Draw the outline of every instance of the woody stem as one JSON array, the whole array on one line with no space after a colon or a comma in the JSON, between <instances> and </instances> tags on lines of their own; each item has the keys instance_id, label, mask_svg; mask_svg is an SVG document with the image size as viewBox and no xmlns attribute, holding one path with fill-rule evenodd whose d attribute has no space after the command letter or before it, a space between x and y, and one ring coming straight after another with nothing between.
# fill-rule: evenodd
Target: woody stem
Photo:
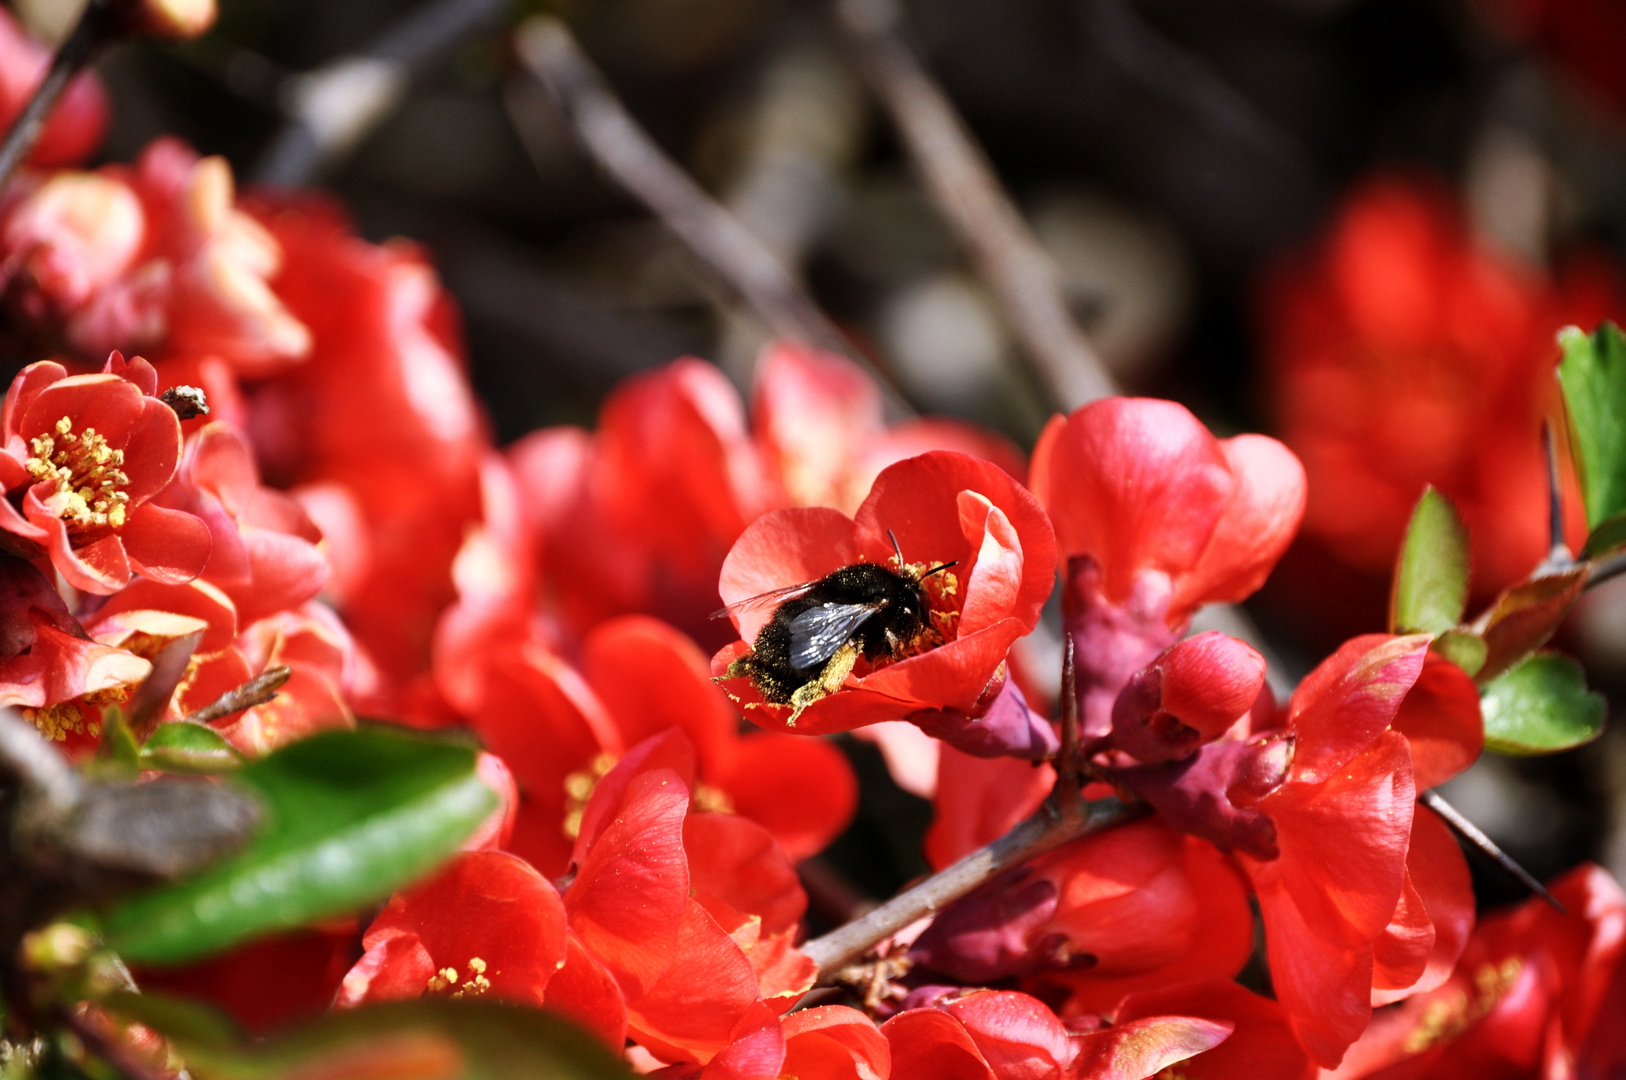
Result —
<instances>
[{"instance_id":1,"label":"woody stem","mask_svg":"<svg viewBox=\"0 0 1626 1080\"><path fill-rule=\"evenodd\" d=\"M887 938L920 919L935 914L1005 870L1021 864L1073 840L1124 824L1149 812L1147 807L1110 798L1092 802L1072 801L1068 806L1051 802L1003 836L856 919L801 946L801 951L817 962L820 981L828 981L832 975Z\"/></svg>"},{"instance_id":2,"label":"woody stem","mask_svg":"<svg viewBox=\"0 0 1626 1080\"><path fill-rule=\"evenodd\" d=\"M38 140L51 111L72 79L87 62L98 45L109 36L114 24L111 0L90 0L70 34L57 50L43 80L0 143L0 189L4 186Z\"/></svg>"}]
</instances>

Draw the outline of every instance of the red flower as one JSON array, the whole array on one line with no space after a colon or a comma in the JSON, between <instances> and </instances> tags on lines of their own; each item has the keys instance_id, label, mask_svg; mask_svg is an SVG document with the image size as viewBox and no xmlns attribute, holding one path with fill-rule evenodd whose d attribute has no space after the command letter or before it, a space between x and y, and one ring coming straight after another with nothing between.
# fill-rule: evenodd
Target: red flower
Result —
<instances>
[{"instance_id":1,"label":"red flower","mask_svg":"<svg viewBox=\"0 0 1626 1080\"><path fill-rule=\"evenodd\" d=\"M1179 834L1161 822L1145 820L1074 842L990 883L939 915L916 942L912 954L922 965L957 982L975 985L1016 977L1023 989L1055 1003L1065 1016L1109 1012L1128 992L1190 979L1231 976L1241 969L1252 949L1253 923L1241 874L1205 842Z\"/></svg>"},{"instance_id":2,"label":"red flower","mask_svg":"<svg viewBox=\"0 0 1626 1080\"><path fill-rule=\"evenodd\" d=\"M1560 914L1539 898L1481 921L1448 982L1377 1015L1335 1074L1341 1080L1369 1077L1397 1080L1505 1076L1559 1078L1616 1076L1626 1065L1626 1045L1620 1021L1626 1010L1626 896L1605 871L1587 864L1572 871L1550 887L1567 911Z\"/></svg>"},{"instance_id":3,"label":"red flower","mask_svg":"<svg viewBox=\"0 0 1626 1080\"><path fill-rule=\"evenodd\" d=\"M1063 612L1077 648L1084 732L1093 738L1107 734L1112 703L1126 679L1182 635L1193 613L1201 604L1240 601L1258 588L1292 540L1304 508L1305 472L1291 453L1275 440L1251 434L1218 441L1186 410L1174 402L1111 397L1048 424L1034 451L1030 483L1055 525L1058 549L1067 560Z\"/></svg>"},{"instance_id":4,"label":"red flower","mask_svg":"<svg viewBox=\"0 0 1626 1080\"><path fill-rule=\"evenodd\" d=\"M1289 560L1293 593L1322 626L1338 613L1329 602L1329 571L1342 570L1349 592L1372 596L1376 616L1411 509L1429 483L1448 494L1462 513L1473 539L1476 587L1488 595L1523 577L1547 552L1546 475L1539 433L1543 417L1563 422L1553 365L1559 357L1554 333L1568 322L1592 325L1625 312L1618 268L1603 262L1574 263L1557 284L1475 242L1453 197L1431 184L1380 176L1356 188L1318 246L1279 267L1266 284L1263 327L1277 420L1284 439L1302 458L1311 481L1302 543Z\"/></svg>"},{"instance_id":5,"label":"red flower","mask_svg":"<svg viewBox=\"0 0 1626 1080\"><path fill-rule=\"evenodd\" d=\"M788 946L805 898L782 856L764 861L763 837L750 838L750 823L707 820L686 824L694 757L682 733L670 732L637 745L597 785L584 811L572 859L573 877L564 899L571 930L622 990L629 1034L663 1061L704 1063L731 1045L741 1021L765 1001L776 1013L788 1009L813 982L813 964ZM754 866L706 861L708 844L716 854L753 848L760 854ZM693 856L684 847L692 827L697 845Z\"/></svg>"},{"instance_id":6,"label":"red flower","mask_svg":"<svg viewBox=\"0 0 1626 1080\"><path fill-rule=\"evenodd\" d=\"M724 557L746 526L766 511L789 506L828 506L851 514L885 465L933 449L959 450L986 458L1018 475L1022 456L1002 438L955 421L923 420L887 428L882 420L879 391L850 360L779 342L765 350L757 366L750 421L736 391L714 366L687 358L623 382L603 404L596 433L561 427L535 433L517 443L511 453L544 544L550 602L578 635L605 618L634 611L654 614L714 647L717 626L704 618L716 605L715 582Z\"/></svg>"},{"instance_id":7,"label":"red flower","mask_svg":"<svg viewBox=\"0 0 1626 1080\"><path fill-rule=\"evenodd\" d=\"M362 938L366 953L346 977L337 1003L342 1007L433 993L456 998L485 997L541 1006L548 981L566 961L566 932L564 907L554 887L520 859L500 852L480 851L460 853L430 881L393 897Z\"/></svg>"},{"instance_id":8,"label":"red flower","mask_svg":"<svg viewBox=\"0 0 1626 1080\"><path fill-rule=\"evenodd\" d=\"M1265 663L1263 657L1245 643L1213 630L1176 643L1129 680L1113 706L1112 746L1146 764L1189 758L1199 745L1217 739L1248 714L1265 687Z\"/></svg>"},{"instance_id":9,"label":"red flower","mask_svg":"<svg viewBox=\"0 0 1626 1080\"><path fill-rule=\"evenodd\" d=\"M172 509L187 511L208 524L213 547L203 577L229 595L244 625L274 613L295 608L314 597L328 577L328 563L316 545L322 538L302 508L288 496L262 486L252 453L240 434L227 424L217 422L201 427L187 442L178 481L163 492L158 502Z\"/></svg>"},{"instance_id":10,"label":"red flower","mask_svg":"<svg viewBox=\"0 0 1626 1080\"><path fill-rule=\"evenodd\" d=\"M99 740L100 709L92 702L121 700L151 672L149 661L123 649L94 641L72 616L51 582L35 567L16 557L0 555L0 705L17 708L49 738L66 744L70 754L88 752Z\"/></svg>"},{"instance_id":11,"label":"red flower","mask_svg":"<svg viewBox=\"0 0 1626 1080\"><path fill-rule=\"evenodd\" d=\"M768 733L738 734L738 714L711 680L705 656L680 633L653 619L633 615L601 623L582 644L578 669L530 639L499 614L481 627L469 600L448 614L468 618L459 641L446 638L435 669L448 701L468 718L485 743L512 766L524 795L513 848L549 872L562 871L585 804L597 782L632 745L673 728L683 731L696 747L698 778L692 786L698 807L729 810L766 828L795 859L816 854L844 829L856 805L856 783L846 759L829 743Z\"/></svg>"},{"instance_id":12,"label":"red flower","mask_svg":"<svg viewBox=\"0 0 1626 1080\"><path fill-rule=\"evenodd\" d=\"M892 555L891 529L907 561L925 568L955 561L956 566L925 581L931 624L943 643L891 663L870 663L860 658L842 687L798 709L766 703L747 676L729 677L723 684L756 724L809 734L839 731L932 710L952 709L975 715L986 709L1001 685L1002 666L1013 643L1032 629L1054 580L1054 547L1049 525L1035 499L996 465L959 454L935 450L884 469L854 519L827 509L789 509L763 516L743 534L725 562L719 591L730 604L784 587L818 579L841 567L865 561L884 565ZM770 609L738 612L733 617L742 637L751 642L774 612ZM713 668L721 674L750 649L743 641L714 657Z\"/></svg>"},{"instance_id":13,"label":"red flower","mask_svg":"<svg viewBox=\"0 0 1626 1080\"><path fill-rule=\"evenodd\" d=\"M70 376L60 364L42 361L25 368L11 384L0 423L0 488L0 531L10 546L27 554L45 553L65 580L83 591L108 594L128 584L133 571L163 583L187 581L201 573L210 552L209 532L202 521L189 514L166 509L149 501L174 478L181 450L180 427L174 411L153 396L157 377L149 364L138 358L128 365L115 353L102 374Z\"/></svg>"},{"instance_id":14,"label":"red flower","mask_svg":"<svg viewBox=\"0 0 1626 1080\"><path fill-rule=\"evenodd\" d=\"M280 303L309 331L311 344L307 361L250 391L250 429L258 458L272 486L321 485L333 522L353 526L331 539L361 565L347 566L334 600L351 631L379 666L386 699L365 704L395 713L414 676L428 671L431 636L439 613L454 597L450 568L467 526L480 516L479 466L488 441L483 421L466 379L454 311L421 251L404 243L377 246L350 235L337 211L312 199L299 205L250 205L283 251L282 263L270 282Z\"/></svg>"},{"instance_id":15,"label":"red flower","mask_svg":"<svg viewBox=\"0 0 1626 1080\"><path fill-rule=\"evenodd\" d=\"M1279 857L1263 861L1250 851L1240 859L1253 882L1263 916L1274 988L1303 1046L1322 1065L1334 1066L1370 1020L1373 1000L1390 1000L1438 982L1465 941L1474 901L1460 853L1430 811L1415 811L1416 791L1444 780L1474 759L1481 740L1477 696L1464 673L1436 657L1429 679L1423 680L1429 638L1371 636L1350 641L1302 682L1289 705L1286 723L1296 742L1285 782L1257 801L1256 810L1270 820ZM1408 738L1418 738L1415 760Z\"/></svg>"}]
</instances>

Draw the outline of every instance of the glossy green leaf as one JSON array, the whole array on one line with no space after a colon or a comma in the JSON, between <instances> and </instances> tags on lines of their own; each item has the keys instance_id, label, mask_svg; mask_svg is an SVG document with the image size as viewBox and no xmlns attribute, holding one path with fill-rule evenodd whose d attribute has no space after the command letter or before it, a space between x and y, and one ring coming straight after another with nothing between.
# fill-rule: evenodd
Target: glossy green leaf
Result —
<instances>
[{"instance_id":1,"label":"glossy green leaf","mask_svg":"<svg viewBox=\"0 0 1626 1080\"><path fill-rule=\"evenodd\" d=\"M1466 607L1469 579L1469 549L1467 528L1449 498L1431 486L1426 488L1414 509L1401 550L1392 589L1389 624L1391 632L1438 634L1459 624Z\"/></svg>"},{"instance_id":2,"label":"glossy green leaf","mask_svg":"<svg viewBox=\"0 0 1626 1080\"><path fill-rule=\"evenodd\" d=\"M355 910L424 875L454 851L497 804L497 796L475 775L476 751L471 747L430 740L399 731L375 729L324 733L301 741L243 768L228 781L261 802L266 822L242 851L196 877L132 897L110 910L103 925L110 945L127 959L145 963L178 963L214 952L249 938Z\"/></svg>"},{"instance_id":3,"label":"glossy green leaf","mask_svg":"<svg viewBox=\"0 0 1626 1080\"><path fill-rule=\"evenodd\" d=\"M1626 514L1605 520L1592 530L1581 553L1581 557L1587 559L1596 559L1611 554L1626 545Z\"/></svg>"},{"instance_id":4,"label":"glossy green leaf","mask_svg":"<svg viewBox=\"0 0 1626 1080\"><path fill-rule=\"evenodd\" d=\"M1613 323L1605 322L1590 336L1575 327L1566 327L1558 336L1564 354L1558 370L1569 420L1571 444L1578 467L1589 529L1594 530L1626 512L1626 337Z\"/></svg>"},{"instance_id":5,"label":"glossy green leaf","mask_svg":"<svg viewBox=\"0 0 1626 1080\"><path fill-rule=\"evenodd\" d=\"M161 724L140 750L140 764L142 768L170 773L193 774L216 774L236 770L243 765L244 759L217 731L204 725L193 723L176 722Z\"/></svg>"},{"instance_id":6,"label":"glossy green leaf","mask_svg":"<svg viewBox=\"0 0 1626 1080\"><path fill-rule=\"evenodd\" d=\"M1483 687L1481 700L1486 748L1503 754L1530 755L1552 753L1586 743L1601 733L1605 718L1606 706L1603 697L1586 689L1582 667L1572 659L1551 652L1534 655Z\"/></svg>"},{"instance_id":7,"label":"glossy green leaf","mask_svg":"<svg viewBox=\"0 0 1626 1080\"><path fill-rule=\"evenodd\" d=\"M622 1080L634 1075L619 1057L587 1033L553 1013L493 1002L428 997L335 1013L294 1030L252 1043L228 1032L195 1009L176 1009L142 995L119 995L105 1004L125 1018L142 1022L166 1035L198 1080L317 1080L359 1076L410 1077L423 1080Z\"/></svg>"}]
</instances>

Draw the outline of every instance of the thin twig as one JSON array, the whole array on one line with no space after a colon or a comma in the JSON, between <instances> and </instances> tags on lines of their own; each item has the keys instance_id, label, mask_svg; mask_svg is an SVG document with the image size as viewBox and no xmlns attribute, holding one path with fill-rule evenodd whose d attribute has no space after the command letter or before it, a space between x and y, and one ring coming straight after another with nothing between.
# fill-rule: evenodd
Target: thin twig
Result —
<instances>
[{"instance_id":1,"label":"thin twig","mask_svg":"<svg viewBox=\"0 0 1626 1080\"><path fill-rule=\"evenodd\" d=\"M1434 791L1428 790L1419 795L1419 800L1442 817L1455 830L1533 892L1544 899L1561 913L1566 913L1565 907L1532 875L1508 855L1487 835Z\"/></svg>"},{"instance_id":2,"label":"thin twig","mask_svg":"<svg viewBox=\"0 0 1626 1080\"><path fill-rule=\"evenodd\" d=\"M1591 572L1583 589L1590 590L1626 572L1626 553L1622 553L1607 561L1599 563L1593 563Z\"/></svg>"},{"instance_id":3,"label":"thin twig","mask_svg":"<svg viewBox=\"0 0 1626 1080\"><path fill-rule=\"evenodd\" d=\"M305 184L341 159L399 106L419 69L445 56L458 43L478 33L499 26L508 7L504 0L430 0L388 27L359 52L340 57L311 72L289 77L278 88L277 96L287 120L250 174L256 182L286 186Z\"/></svg>"},{"instance_id":4,"label":"thin twig","mask_svg":"<svg viewBox=\"0 0 1626 1080\"><path fill-rule=\"evenodd\" d=\"M1058 805L1068 807L1077 799L1081 788L1080 767L1077 759L1079 746L1079 705L1077 693L1075 642L1072 633L1063 633L1063 662L1059 708L1061 725L1060 748L1057 755L1056 764L1058 774L1055 795Z\"/></svg>"},{"instance_id":5,"label":"thin twig","mask_svg":"<svg viewBox=\"0 0 1626 1080\"><path fill-rule=\"evenodd\" d=\"M1542 425L1542 437L1549 489L1549 550L1541 570L1562 569L1573 564L1573 557L1565 541L1563 497L1555 433L1551 422L1544 419Z\"/></svg>"},{"instance_id":6,"label":"thin twig","mask_svg":"<svg viewBox=\"0 0 1626 1080\"><path fill-rule=\"evenodd\" d=\"M924 917L934 914L967 894L1007 868L1026 862L1067 842L1123 824L1148 812L1144 806L1123 803L1114 798L1059 807L1051 802L1001 838L967 856L855 920L800 947L818 965L820 980L826 980L882 941Z\"/></svg>"},{"instance_id":7,"label":"thin twig","mask_svg":"<svg viewBox=\"0 0 1626 1080\"><path fill-rule=\"evenodd\" d=\"M1088 402L1115 393L1112 379L1069 311L1058 268L1031 231L948 98L897 33L899 17L895 0L836 0L838 22L857 48L863 74L899 129L931 197L968 252L977 273L996 298L1038 382L1060 409L1069 412Z\"/></svg>"},{"instance_id":8,"label":"thin twig","mask_svg":"<svg viewBox=\"0 0 1626 1080\"><path fill-rule=\"evenodd\" d=\"M264 704L274 699L277 690L291 678L291 669L285 665L271 669L227 692L208 705L194 711L183 718L184 722L199 724L208 724L237 712Z\"/></svg>"},{"instance_id":9,"label":"thin twig","mask_svg":"<svg viewBox=\"0 0 1626 1080\"><path fill-rule=\"evenodd\" d=\"M772 252L666 154L626 110L561 21L550 17L535 17L520 27L516 39L517 54L529 73L547 87L593 160L620 186L650 209L692 252L727 281L779 336L848 356L866 367L882 388L890 410L903 416L914 412L894 386L862 356L843 332L821 311Z\"/></svg>"},{"instance_id":10,"label":"thin twig","mask_svg":"<svg viewBox=\"0 0 1626 1080\"><path fill-rule=\"evenodd\" d=\"M53 108L73 78L87 62L95 50L109 35L115 24L111 0L89 0L69 36L57 50L43 80L0 143L0 190L4 187L38 140Z\"/></svg>"}]
</instances>

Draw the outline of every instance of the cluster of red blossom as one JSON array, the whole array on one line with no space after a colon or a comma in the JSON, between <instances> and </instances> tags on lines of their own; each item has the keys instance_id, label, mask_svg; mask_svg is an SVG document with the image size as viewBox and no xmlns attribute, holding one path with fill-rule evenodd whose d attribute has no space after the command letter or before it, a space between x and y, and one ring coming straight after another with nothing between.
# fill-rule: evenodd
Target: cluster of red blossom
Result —
<instances>
[{"instance_id":1,"label":"cluster of red blossom","mask_svg":"<svg viewBox=\"0 0 1626 1080\"><path fill-rule=\"evenodd\" d=\"M351 952L357 926L269 940L185 972L152 973L152 985L191 987L264 1027L316 1002L341 1008L427 994L507 1000L563 1012L638 1063L676 1077L1240 1077L1605 1074L1624 1065L1626 895L1598 869L1580 869L1555 887L1569 914L1529 906L1479 924L1462 854L1418 794L1471 764L1483 741L1477 689L1422 636L1364 635L1342 645L1279 706L1254 649L1217 633L1185 637L1196 609L1255 592L1296 534L1307 501L1304 469L1284 445L1257 435L1218 440L1180 405L1112 398L1051 422L1029 462L998 437L946 420L885 425L876 388L847 361L780 344L762 358L750 412L715 368L686 359L618 387L594 431L548 430L496 451L462 372L454 311L419 250L358 240L331 205L306 195L237 197L227 165L164 140L130 166L76 172L42 151L0 203L0 295L11 335L69 358L27 366L7 391L0 433L0 698L80 757L98 743L103 708L127 698L169 642L200 635L169 715L182 716L274 665L294 672L278 698L214 723L251 757L363 714L476 732L503 808L438 875L392 898ZM1053 697L1018 644L1033 631L1060 572L1064 627L1075 648L1081 736L1101 790L1134 794L1156 815L1070 843L1000 877L890 943L898 974L865 1004L789 1011L815 983L816 964L796 948L806 898L793 867L842 832L857 790L845 756L815 735L906 723L918 742L890 742L900 773L935 800L927 857L941 869L1037 810L1056 782ZM774 610L736 608L737 642L715 641L709 611L860 563L897 559L926 578L927 629L913 649L854 658L835 685L779 705L736 666ZM85 148L100 112L89 102L58 114L63 146ZM1233 981L1255 952L1255 906L1262 922L1271 998ZM212 411L184 419L164 390L201 387ZM23 47L0 12L0 52Z\"/></svg>"}]
</instances>

